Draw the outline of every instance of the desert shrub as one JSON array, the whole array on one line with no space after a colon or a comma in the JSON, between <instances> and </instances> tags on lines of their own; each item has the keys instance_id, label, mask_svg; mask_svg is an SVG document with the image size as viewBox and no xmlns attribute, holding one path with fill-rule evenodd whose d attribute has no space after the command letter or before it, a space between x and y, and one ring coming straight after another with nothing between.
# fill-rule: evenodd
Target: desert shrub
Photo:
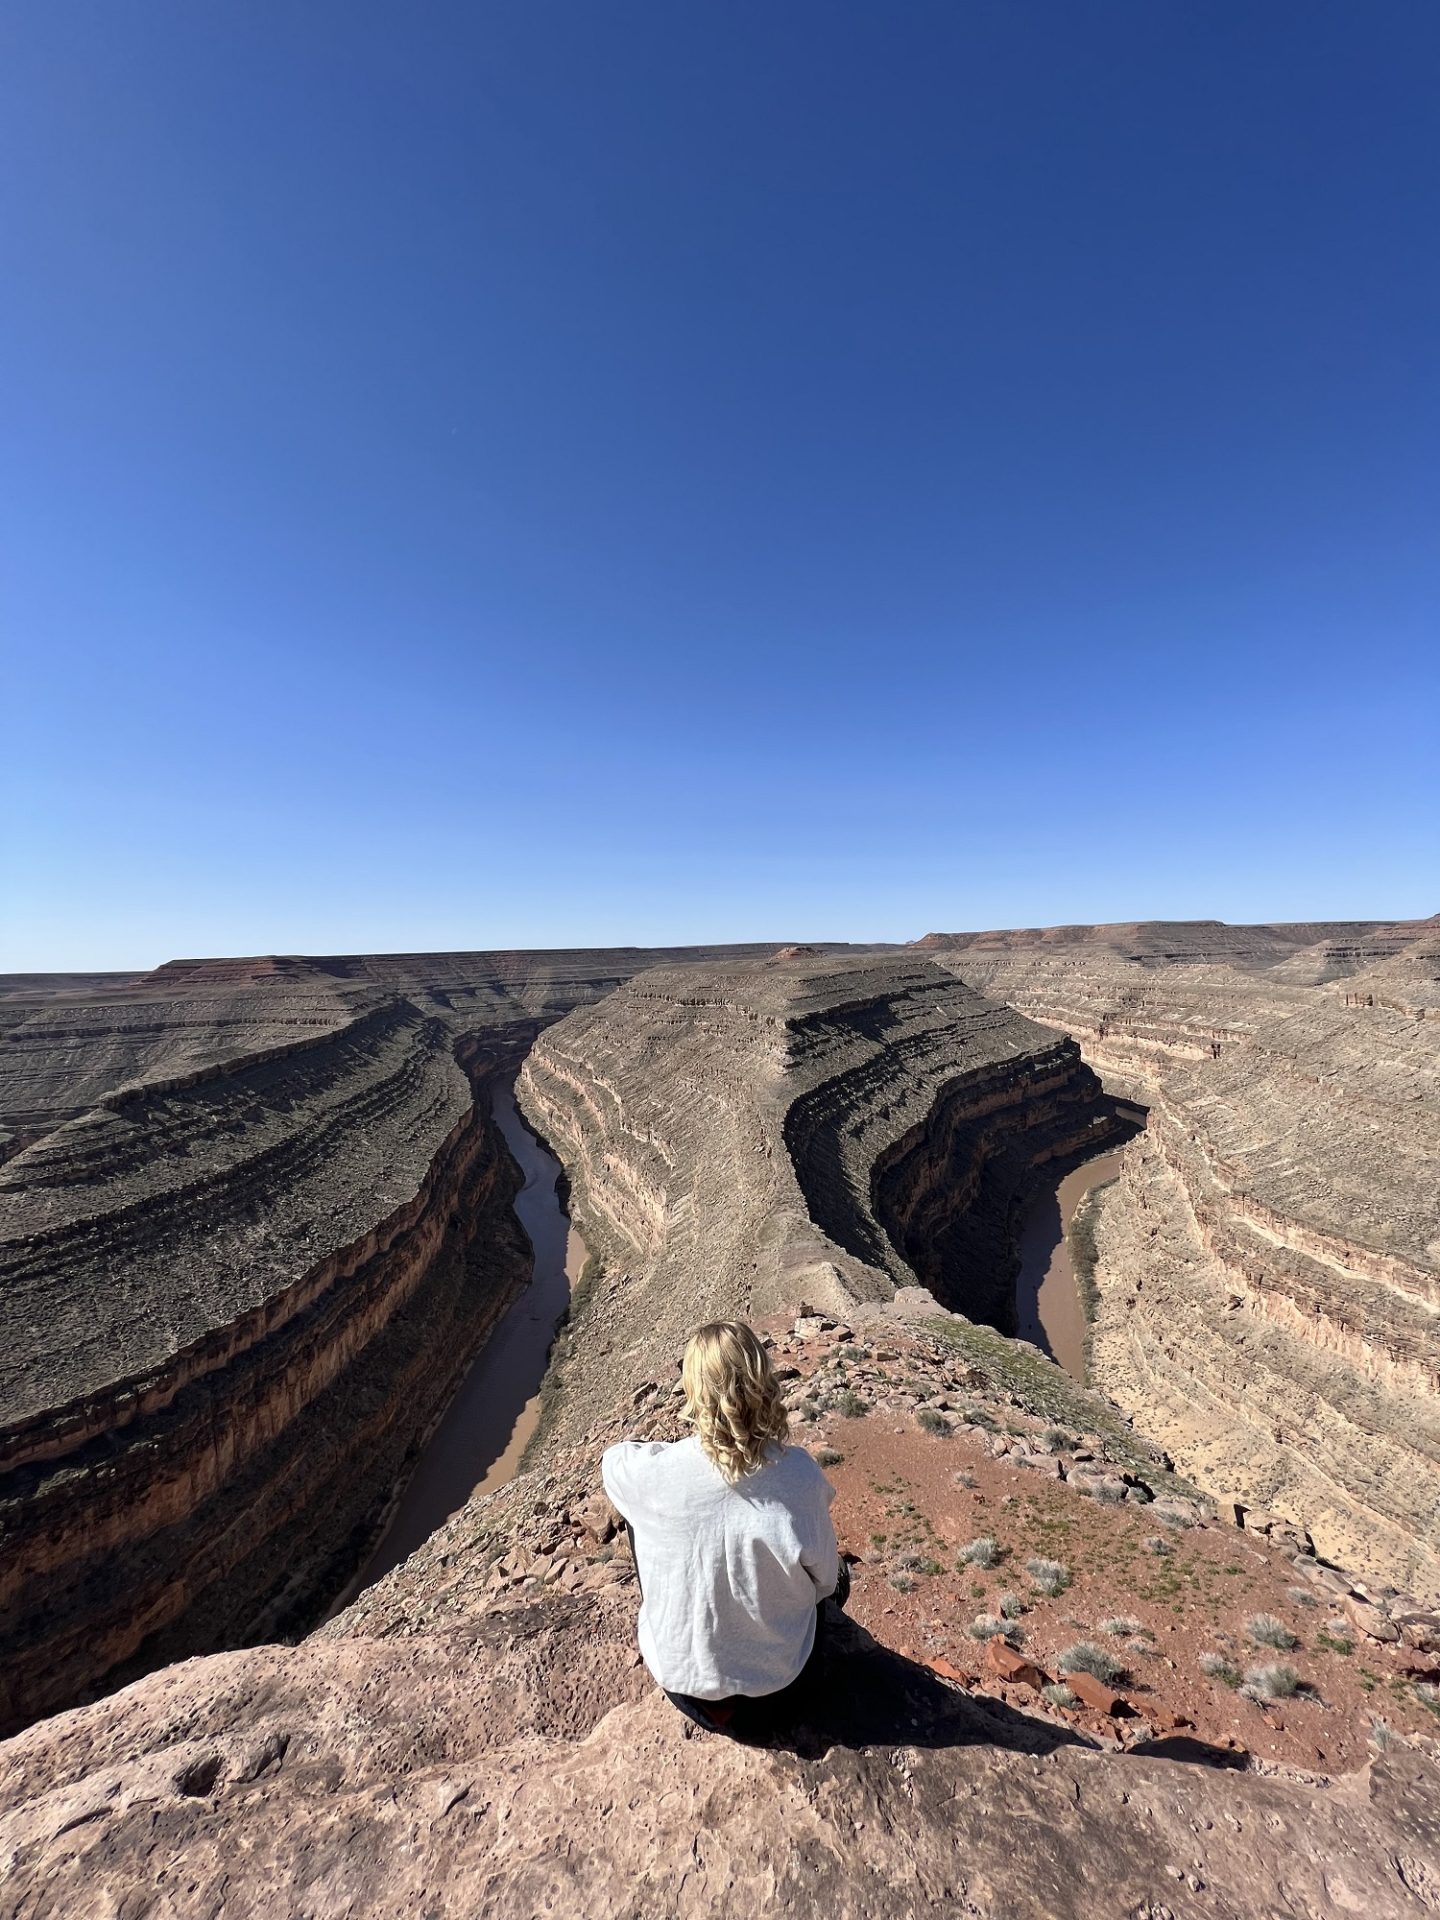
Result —
<instances>
[{"instance_id":1,"label":"desert shrub","mask_svg":"<svg viewBox=\"0 0 1440 1920\"><path fill-rule=\"evenodd\" d=\"M893 1589L903 1594L913 1592L918 1583L914 1575L908 1571L898 1570L891 1573L888 1577L888 1582Z\"/></svg>"},{"instance_id":2,"label":"desert shrub","mask_svg":"<svg viewBox=\"0 0 1440 1920\"><path fill-rule=\"evenodd\" d=\"M1328 1620L1316 1636L1314 1644L1318 1649L1344 1655L1353 1654L1355 1642L1347 1623L1335 1620Z\"/></svg>"},{"instance_id":3,"label":"desert shrub","mask_svg":"<svg viewBox=\"0 0 1440 1920\"><path fill-rule=\"evenodd\" d=\"M1043 1558L1033 1558L1026 1561L1026 1571L1037 1590L1049 1597L1055 1597L1070 1585L1071 1577L1069 1570L1063 1563Z\"/></svg>"},{"instance_id":4,"label":"desert shrub","mask_svg":"<svg viewBox=\"0 0 1440 1920\"><path fill-rule=\"evenodd\" d=\"M1072 1689L1063 1683L1048 1683L1042 1689L1042 1696L1052 1707L1069 1708L1077 1705L1077 1698Z\"/></svg>"},{"instance_id":5,"label":"desert shrub","mask_svg":"<svg viewBox=\"0 0 1440 1920\"><path fill-rule=\"evenodd\" d=\"M1271 1663L1249 1667L1246 1671L1242 1691L1248 1698L1270 1700L1293 1697L1301 1686L1300 1677L1295 1668L1287 1663Z\"/></svg>"},{"instance_id":6,"label":"desert shrub","mask_svg":"<svg viewBox=\"0 0 1440 1920\"><path fill-rule=\"evenodd\" d=\"M1062 1651L1058 1657L1058 1664L1063 1672L1087 1672L1106 1684L1113 1684L1123 1676L1125 1668L1122 1662L1108 1650L1092 1642L1081 1640Z\"/></svg>"},{"instance_id":7,"label":"desert shrub","mask_svg":"<svg viewBox=\"0 0 1440 1920\"><path fill-rule=\"evenodd\" d=\"M966 1489L973 1489L976 1483L974 1474L967 1469L960 1469L952 1474L952 1484L959 1488Z\"/></svg>"},{"instance_id":8,"label":"desert shrub","mask_svg":"<svg viewBox=\"0 0 1440 1920\"><path fill-rule=\"evenodd\" d=\"M1250 1617L1245 1624L1245 1631L1253 1643L1284 1651L1292 1650L1299 1645L1299 1638L1280 1620L1272 1614L1260 1613Z\"/></svg>"},{"instance_id":9,"label":"desert shrub","mask_svg":"<svg viewBox=\"0 0 1440 1920\"><path fill-rule=\"evenodd\" d=\"M1051 1425L1043 1429L1039 1439L1045 1451L1053 1454L1072 1449L1077 1443L1074 1437L1061 1427Z\"/></svg>"},{"instance_id":10,"label":"desert shrub","mask_svg":"<svg viewBox=\"0 0 1440 1920\"><path fill-rule=\"evenodd\" d=\"M1200 1655L1199 1664L1202 1671L1209 1677L1229 1687L1238 1687L1241 1680L1240 1672L1225 1654L1217 1652L1205 1652Z\"/></svg>"},{"instance_id":11,"label":"desert shrub","mask_svg":"<svg viewBox=\"0 0 1440 1920\"><path fill-rule=\"evenodd\" d=\"M1171 1555L1172 1549L1168 1541L1162 1536L1151 1535L1145 1538L1143 1542L1145 1550L1158 1557L1165 1557Z\"/></svg>"},{"instance_id":12,"label":"desert shrub","mask_svg":"<svg viewBox=\"0 0 1440 1920\"><path fill-rule=\"evenodd\" d=\"M971 1622L968 1630L971 1636L978 1640L988 1640L998 1636L1003 1638L1012 1646L1017 1644L1022 1637L1019 1629L1011 1622L991 1614L983 1613L975 1617Z\"/></svg>"},{"instance_id":13,"label":"desert shrub","mask_svg":"<svg viewBox=\"0 0 1440 1920\"><path fill-rule=\"evenodd\" d=\"M1007 1592L1000 1597L998 1604L1000 1613L1007 1619L1013 1620L1019 1617L1024 1611L1024 1603L1021 1596L1012 1592Z\"/></svg>"},{"instance_id":14,"label":"desert shrub","mask_svg":"<svg viewBox=\"0 0 1440 1920\"><path fill-rule=\"evenodd\" d=\"M987 1569L995 1567L1000 1559L999 1547L993 1537L981 1536L970 1541L958 1550L957 1563Z\"/></svg>"},{"instance_id":15,"label":"desert shrub","mask_svg":"<svg viewBox=\"0 0 1440 1920\"><path fill-rule=\"evenodd\" d=\"M1102 1621L1099 1629L1110 1636L1121 1637L1136 1635L1141 1631L1141 1623L1132 1617L1126 1616L1115 1616Z\"/></svg>"},{"instance_id":16,"label":"desert shrub","mask_svg":"<svg viewBox=\"0 0 1440 1920\"><path fill-rule=\"evenodd\" d=\"M1316 1595L1308 1588L1296 1586L1288 1589L1288 1597L1294 1605L1306 1608L1312 1608L1317 1607L1319 1603Z\"/></svg>"},{"instance_id":17,"label":"desert shrub","mask_svg":"<svg viewBox=\"0 0 1440 1920\"><path fill-rule=\"evenodd\" d=\"M950 1422L937 1410L927 1407L922 1407L917 1412L916 1417L918 1425L926 1432L935 1436L948 1436L951 1432Z\"/></svg>"},{"instance_id":18,"label":"desert shrub","mask_svg":"<svg viewBox=\"0 0 1440 1920\"><path fill-rule=\"evenodd\" d=\"M897 1564L902 1570L930 1577L937 1575L942 1571L940 1564L929 1556L913 1551L900 1555Z\"/></svg>"},{"instance_id":19,"label":"desert shrub","mask_svg":"<svg viewBox=\"0 0 1440 1920\"><path fill-rule=\"evenodd\" d=\"M820 1447L815 1454L816 1461L822 1468L837 1466L843 1463L845 1457L843 1453L831 1447Z\"/></svg>"},{"instance_id":20,"label":"desert shrub","mask_svg":"<svg viewBox=\"0 0 1440 1920\"><path fill-rule=\"evenodd\" d=\"M869 1404L848 1387L837 1395L833 1403L834 1410L843 1418L852 1419L863 1417L870 1411Z\"/></svg>"}]
</instances>

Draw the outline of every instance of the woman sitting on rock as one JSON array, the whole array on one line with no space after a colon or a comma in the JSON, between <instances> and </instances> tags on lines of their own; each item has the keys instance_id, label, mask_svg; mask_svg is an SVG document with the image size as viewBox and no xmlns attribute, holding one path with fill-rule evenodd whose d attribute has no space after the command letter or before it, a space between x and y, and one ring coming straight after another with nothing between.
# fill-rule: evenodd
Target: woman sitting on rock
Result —
<instances>
[{"instance_id":1,"label":"woman sitting on rock","mask_svg":"<svg viewBox=\"0 0 1440 1920\"><path fill-rule=\"evenodd\" d=\"M683 1361L684 1415L697 1431L680 1442L627 1441L608 1448L602 1459L603 1487L629 1528L642 1597L637 1636L646 1666L673 1703L702 1728L740 1732L791 1717L821 1654L821 1603L848 1582L828 1510L835 1492L805 1448L788 1443L788 1418L770 1356L752 1329L739 1321L705 1324L689 1338Z\"/></svg>"}]
</instances>

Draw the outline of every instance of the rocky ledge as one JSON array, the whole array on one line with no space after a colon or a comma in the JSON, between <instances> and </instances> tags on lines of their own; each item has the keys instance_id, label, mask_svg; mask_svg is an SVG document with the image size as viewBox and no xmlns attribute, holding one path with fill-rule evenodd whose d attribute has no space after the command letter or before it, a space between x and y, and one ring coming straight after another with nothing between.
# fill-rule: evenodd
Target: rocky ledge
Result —
<instances>
[{"instance_id":1,"label":"rocky ledge","mask_svg":"<svg viewBox=\"0 0 1440 1920\"><path fill-rule=\"evenodd\" d=\"M597 1483L598 1449L620 1434L674 1436L673 1350L653 1348L657 1376L500 1491L477 1499L344 1615L299 1647L267 1647L191 1661L33 1729L3 1747L0 1843L8 1910L31 1920L101 1911L168 1919L351 1916L584 1914L590 1920L813 1913L885 1920L927 1911L1032 1920L1359 1914L1409 1920L1434 1911L1440 1787L1424 1692L1395 1648L1369 1642L1293 1598L1299 1561L1216 1523L1106 1409L1032 1351L948 1315L914 1290L857 1312L853 1329L819 1313L776 1319L770 1333L799 1424L838 1483L837 1526L856 1563L850 1618L835 1617L826 1686L803 1721L759 1747L697 1732L656 1693L634 1654L635 1582ZM1298 1683L1278 1700L1274 1654L1252 1640L1257 1608L1272 1609ZM1372 1719L1361 1673L1374 1674L1388 1721ZM1122 1672L1103 1682L1090 1670L1107 1651ZM1131 1620L1107 1619L1118 1593Z\"/></svg>"}]
</instances>

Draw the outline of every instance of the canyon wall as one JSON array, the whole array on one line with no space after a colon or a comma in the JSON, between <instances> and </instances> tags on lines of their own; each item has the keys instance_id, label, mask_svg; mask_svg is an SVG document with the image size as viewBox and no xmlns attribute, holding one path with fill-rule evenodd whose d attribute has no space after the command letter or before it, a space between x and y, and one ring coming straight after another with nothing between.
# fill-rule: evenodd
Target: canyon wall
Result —
<instances>
[{"instance_id":1,"label":"canyon wall","mask_svg":"<svg viewBox=\"0 0 1440 1920\"><path fill-rule=\"evenodd\" d=\"M581 1419L624 1378L651 1367L657 1345L673 1346L693 1323L719 1312L755 1316L797 1297L834 1310L923 1281L947 1307L1013 1329L1014 1223L1043 1163L1091 1153L1127 1130L1073 1043L989 1002L922 956L824 956L802 952L747 966L646 972L603 1001L546 1030L523 1065L516 1089L522 1109L566 1165L578 1226L605 1271L585 1309L583 1328L560 1345L558 1419Z\"/></svg>"},{"instance_id":2,"label":"canyon wall","mask_svg":"<svg viewBox=\"0 0 1440 1920\"><path fill-rule=\"evenodd\" d=\"M1146 1103L1150 1120L1096 1209L1098 1314L1092 1342L1093 1377L1210 1493L1307 1528L1322 1554L1375 1580L1434 1599L1440 1592L1440 1138L1440 1024L1427 1017L1440 950L1433 921L1333 929L1268 964L1155 963L1096 940L932 937L927 950L972 983L1074 1037L1107 1084Z\"/></svg>"},{"instance_id":3,"label":"canyon wall","mask_svg":"<svg viewBox=\"0 0 1440 1920\"><path fill-rule=\"evenodd\" d=\"M347 1571L417 1436L443 1405L454 1373L525 1276L527 1248L509 1206L518 1181L481 1101L494 1058L478 1054L464 1072L442 1027L403 1001L389 1001L326 1039L234 1072L137 1094L54 1131L6 1169L0 1271L9 1337L0 1359L0 1521L7 1545L0 1574L1 1719L14 1726L136 1666L286 1630Z\"/></svg>"},{"instance_id":4,"label":"canyon wall","mask_svg":"<svg viewBox=\"0 0 1440 1920\"><path fill-rule=\"evenodd\" d=\"M514 1069L544 1022L607 993L648 956L626 951L177 962L137 981L81 987L24 982L7 1003L0 1089L23 1133L0 1173L0 1720L8 1728L164 1660L305 1625L357 1565L417 1447L500 1312L529 1275L530 1249L511 1207L519 1175L490 1117L489 1088Z\"/></svg>"}]
</instances>

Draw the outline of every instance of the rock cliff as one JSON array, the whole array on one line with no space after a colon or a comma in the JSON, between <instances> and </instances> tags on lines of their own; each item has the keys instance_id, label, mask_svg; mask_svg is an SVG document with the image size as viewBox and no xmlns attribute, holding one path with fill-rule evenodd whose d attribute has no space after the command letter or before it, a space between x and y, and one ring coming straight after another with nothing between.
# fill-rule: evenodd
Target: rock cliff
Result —
<instances>
[{"instance_id":1,"label":"rock cliff","mask_svg":"<svg viewBox=\"0 0 1440 1920\"><path fill-rule=\"evenodd\" d=\"M797 1295L837 1309L922 1280L943 1303L1012 1331L1015 1221L1039 1166L1090 1151L1128 1130L1071 1042L987 1001L923 957L798 955L745 966L652 970L542 1034L516 1083L521 1108L565 1163L580 1231L602 1267L579 1335L571 1334L560 1399L590 1408L612 1393L616 1371L643 1369L657 1336L673 1340L720 1301L739 1313L764 1312Z\"/></svg>"},{"instance_id":2,"label":"rock cliff","mask_svg":"<svg viewBox=\"0 0 1440 1920\"><path fill-rule=\"evenodd\" d=\"M1113 941L1015 935L938 937L929 951L985 991L1074 1036L1097 1073L1150 1108L1146 1134L1127 1149L1120 1181L1101 1195L1093 1216L1099 1310L1092 1343L1093 1376L1210 1492L1301 1525L1330 1557L1430 1599L1440 1594L1440 1189L1440 1026L1424 1015L1430 975L1440 972L1433 921L1336 929L1264 967L1253 948L1242 965L1156 964L1153 949L1184 943L1128 938L1149 960L1122 955Z\"/></svg>"}]
</instances>

